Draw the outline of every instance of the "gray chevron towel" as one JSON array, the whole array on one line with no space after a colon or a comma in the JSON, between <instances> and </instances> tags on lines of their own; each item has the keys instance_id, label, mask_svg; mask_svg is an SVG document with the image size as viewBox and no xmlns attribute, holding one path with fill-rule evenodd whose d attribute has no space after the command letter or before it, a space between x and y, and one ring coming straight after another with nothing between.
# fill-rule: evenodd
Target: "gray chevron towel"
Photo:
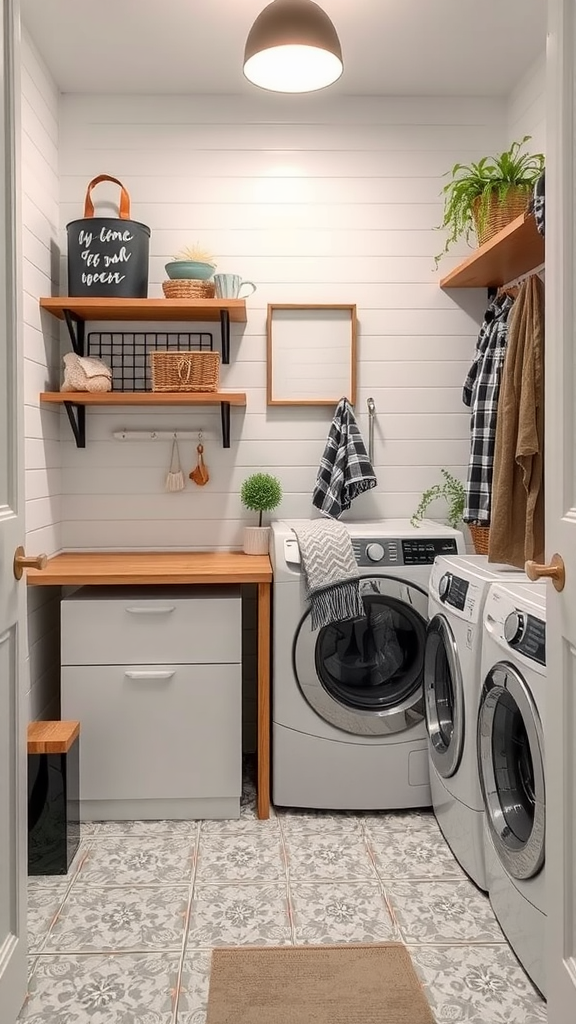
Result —
<instances>
[{"instance_id":1,"label":"gray chevron towel","mask_svg":"<svg viewBox=\"0 0 576 1024\"><path fill-rule=\"evenodd\" d=\"M334 520L314 520L292 527L298 539L310 607L312 631L334 622L364 616L364 607L360 594L359 575L349 533L342 524Z\"/></svg>"}]
</instances>

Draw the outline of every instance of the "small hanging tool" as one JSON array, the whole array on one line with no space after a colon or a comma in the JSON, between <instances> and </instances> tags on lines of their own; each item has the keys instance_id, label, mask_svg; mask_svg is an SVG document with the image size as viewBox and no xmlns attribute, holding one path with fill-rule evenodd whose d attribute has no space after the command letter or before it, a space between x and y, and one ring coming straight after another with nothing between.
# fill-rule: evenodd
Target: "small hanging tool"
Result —
<instances>
[{"instance_id":1,"label":"small hanging tool","mask_svg":"<svg viewBox=\"0 0 576 1024\"><path fill-rule=\"evenodd\" d=\"M202 442L202 432L200 431L198 436L199 442L197 446L197 465L189 474L190 479L199 486L204 486L209 480L209 473L203 459L204 448Z\"/></svg>"},{"instance_id":2,"label":"small hanging tool","mask_svg":"<svg viewBox=\"0 0 576 1024\"><path fill-rule=\"evenodd\" d=\"M185 487L185 481L180 462L178 443L176 434L174 434L172 443L170 467L166 479L165 487L167 491L171 492L182 491Z\"/></svg>"}]
</instances>

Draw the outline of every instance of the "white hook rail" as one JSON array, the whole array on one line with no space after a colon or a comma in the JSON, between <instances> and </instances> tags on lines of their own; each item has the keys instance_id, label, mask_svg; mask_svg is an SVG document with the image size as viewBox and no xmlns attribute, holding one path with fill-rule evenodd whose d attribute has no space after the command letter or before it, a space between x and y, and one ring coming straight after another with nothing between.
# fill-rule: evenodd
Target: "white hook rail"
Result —
<instances>
[{"instance_id":1,"label":"white hook rail","mask_svg":"<svg viewBox=\"0 0 576 1024\"><path fill-rule=\"evenodd\" d=\"M199 428L193 431L189 430L162 431L130 430L117 431L113 432L113 439L120 441L160 441L183 440L199 440L199 438L211 438L215 436L212 432Z\"/></svg>"}]
</instances>

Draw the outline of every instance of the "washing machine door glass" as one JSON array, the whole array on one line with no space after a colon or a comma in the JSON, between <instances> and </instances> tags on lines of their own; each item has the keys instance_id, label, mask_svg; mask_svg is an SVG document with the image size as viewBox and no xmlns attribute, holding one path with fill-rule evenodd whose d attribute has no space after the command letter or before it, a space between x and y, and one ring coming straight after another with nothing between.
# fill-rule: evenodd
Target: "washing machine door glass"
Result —
<instances>
[{"instance_id":1,"label":"washing machine door glass","mask_svg":"<svg viewBox=\"0 0 576 1024\"><path fill-rule=\"evenodd\" d=\"M464 699L461 667L455 638L449 623L444 615L438 614L433 617L427 626L424 666L424 683L425 705L431 760L442 777L449 778L456 772L461 759L464 741Z\"/></svg>"},{"instance_id":2,"label":"washing machine door glass","mask_svg":"<svg viewBox=\"0 0 576 1024\"><path fill-rule=\"evenodd\" d=\"M540 870L544 862L545 830L545 791L543 757L543 734L539 715L528 686L518 671L510 664L503 662L494 666L484 682L478 719L478 751L480 778L488 823L497 854L508 873L516 879L529 879Z\"/></svg>"},{"instance_id":3,"label":"washing machine door glass","mask_svg":"<svg viewBox=\"0 0 576 1024\"><path fill-rule=\"evenodd\" d=\"M303 695L315 711L326 721L345 731L359 735L381 735L403 731L423 720L423 663L426 625L427 597L425 591L416 585L389 577L374 577L360 580L365 613L362 618L335 622L316 631L311 631L309 611L301 618L294 641L293 658L295 675Z\"/></svg>"}]
</instances>

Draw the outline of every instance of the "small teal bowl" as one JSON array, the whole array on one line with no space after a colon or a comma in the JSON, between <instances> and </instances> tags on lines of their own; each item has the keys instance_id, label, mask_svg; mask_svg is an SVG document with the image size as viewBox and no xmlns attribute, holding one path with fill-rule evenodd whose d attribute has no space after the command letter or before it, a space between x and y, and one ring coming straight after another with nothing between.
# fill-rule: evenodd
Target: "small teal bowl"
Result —
<instances>
[{"instance_id":1,"label":"small teal bowl","mask_svg":"<svg viewBox=\"0 0 576 1024\"><path fill-rule=\"evenodd\" d=\"M208 280L214 273L215 267L209 263L182 260L170 262L164 267L169 278L173 280L178 279L185 279Z\"/></svg>"}]
</instances>

